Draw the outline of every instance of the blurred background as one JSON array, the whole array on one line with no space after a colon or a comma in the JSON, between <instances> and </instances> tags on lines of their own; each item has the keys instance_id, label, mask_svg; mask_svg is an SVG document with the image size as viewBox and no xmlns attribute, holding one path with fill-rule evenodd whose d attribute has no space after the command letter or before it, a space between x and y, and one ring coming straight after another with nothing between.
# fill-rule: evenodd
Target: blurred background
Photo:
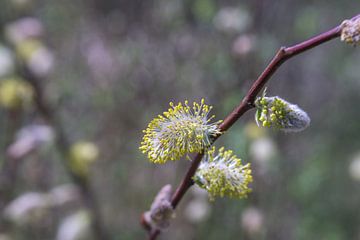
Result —
<instances>
[{"instance_id":1,"label":"blurred background","mask_svg":"<svg viewBox=\"0 0 360 240\"><path fill-rule=\"evenodd\" d=\"M139 224L140 213L148 209L158 190L168 182L176 187L191 162L184 160L162 165L152 165L138 149L142 136L142 131L153 118L167 109L170 101L198 101L204 97L218 119L222 119L239 103L249 87L280 47L297 43L331 28L360 12L354 1L318 0L289 1L191 0L51 0L2 0L0 10L0 89L1 213L0 240L45 239L70 240L91 239L89 215L80 200L79 191L67 174L54 139L54 130L39 112L33 100L34 91L19 67L19 62L26 65L30 72L38 78L48 100L70 142L89 141L84 149L89 162L97 158L90 166L80 166L98 202L105 227L111 240L146 239L146 233ZM360 93L360 50L335 39L287 62L273 77L268 85L268 95L278 95L302 107L311 117L312 123L306 131L296 134L286 134L260 128L254 124L254 111L247 112L215 145L231 149L246 162L251 162L254 176L253 191L246 200L222 198L210 203L206 194L195 187L187 193L176 212L176 217L168 231L162 234L161 239L217 239L297 239L360 240Z\"/></svg>"}]
</instances>

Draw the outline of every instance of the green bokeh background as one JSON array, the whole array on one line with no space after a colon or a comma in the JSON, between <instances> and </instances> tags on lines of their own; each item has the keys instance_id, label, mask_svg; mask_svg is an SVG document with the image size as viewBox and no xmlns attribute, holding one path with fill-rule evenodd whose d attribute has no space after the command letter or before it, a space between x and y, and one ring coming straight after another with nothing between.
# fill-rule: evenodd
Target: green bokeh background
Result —
<instances>
[{"instance_id":1,"label":"green bokeh background","mask_svg":"<svg viewBox=\"0 0 360 240\"><path fill-rule=\"evenodd\" d=\"M24 16L34 16L43 23L46 31L44 40L56 57L55 69L44 83L47 95L56 108L71 140L89 139L97 143L101 152L101 159L94 164L91 173L92 186L99 200L108 231L114 240L145 239L145 233L139 224L139 217L150 205L158 190L167 183L177 186L190 163L184 160L158 166L148 162L138 149L144 128L151 119L167 109L169 101L198 101L203 98L212 105L218 119L224 118L241 100L253 81L261 72L280 46L287 46L297 43L340 24L343 20L359 13L358 2L348 0L291 1L287 0L271 1L260 0L246 1L224 0L60 0L34 0L24 7L18 9L11 0L3 0L0 9L0 22L2 31L7 24ZM194 196L190 191L177 208L177 217L161 239L181 240L186 239L241 239L360 240L360 183L349 176L349 165L355 154L360 151L360 70L359 66L360 50L336 39L288 61L273 77L268 85L268 94L280 96L299 105L311 115L312 123L306 131L296 134L287 134L270 131L266 132L277 147L277 154L269 163L264 173L254 165L253 193L246 200L222 199L210 203L211 212L209 217L197 223L190 222L184 214L185 208ZM46 154L40 154L27 159L15 186L17 196L26 191L46 191L59 184L70 182L59 161L59 157L54 149ZM254 111L248 111L216 144L231 149L246 162L252 162L248 147L252 144L244 129L254 118ZM14 239L54 239L58 218L52 215L54 224L49 224L46 230L36 227L22 228L10 227ZM258 208L264 219L260 232L254 237L241 227L241 214L249 206ZM237 9L243 21L239 28L227 30L215 23L220 11L225 8ZM238 53L234 49L234 43L240 36L250 40L249 50ZM0 132L5 132L9 123L5 111L1 109ZM23 121L24 126L37 118L36 113L31 113ZM5 135L1 134L2 153L8 141ZM31 173L40 169L43 177ZM1 43L6 44L4 36Z\"/></svg>"}]
</instances>

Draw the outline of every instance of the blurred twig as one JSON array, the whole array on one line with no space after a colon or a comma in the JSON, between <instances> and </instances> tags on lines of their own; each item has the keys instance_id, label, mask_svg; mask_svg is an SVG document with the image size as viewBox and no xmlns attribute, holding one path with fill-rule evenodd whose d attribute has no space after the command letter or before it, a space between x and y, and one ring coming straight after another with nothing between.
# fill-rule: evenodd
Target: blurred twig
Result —
<instances>
[{"instance_id":1,"label":"blurred twig","mask_svg":"<svg viewBox=\"0 0 360 240\"><path fill-rule=\"evenodd\" d=\"M2 212L6 205L13 196L15 188L17 174L19 162L19 160L11 158L8 154L4 154L4 162L2 163L0 177L0 212ZM14 137L16 132L20 126L21 122L22 114L20 109L8 109L6 115L7 121L9 125L7 128L6 136L6 140L5 147L7 148L11 143ZM2 229L4 220L1 215L0 231Z\"/></svg>"},{"instance_id":2,"label":"blurred twig","mask_svg":"<svg viewBox=\"0 0 360 240\"><path fill-rule=\"evenodd\" d=\"M225 119L219 126L221 132L225 132L246 112L254 107L254 102L257 96L271 77L282 64L287 60L297 55L329 41L340 36L341 32L341 26L338 26L330 30L298 44L288 47L281 47L277 53L258 78L253 84L241 102ZM204 153L199 153L194 158L185 176L173 195L171 201L173 208L176 208L179 203L187 191L193 184L192 178L194 175L200 163ZM161 232L157 229L149 229L149 240L155 240ZM222 135L218 135L213 140L214 143L215 140ZM353 19L360 17L360 15L356 15ZM146 230L149 227L143 224Z\"/></svg>"},{"instance_id":3,"label":"blurred twig","mask_svg":"<svg viewBox=\"0 0 360 240\"><path fill-rule=\"evenodd\" d=\"M84 203L90 212L92 216L92 227L97 240L106 240L108 239L104 225L101 215L99 206L93 193L89 182L88 178L80 176L73 171L70 165L69 152L71 146L69 141L66 135L62 124L59 118L56 113L51 106L47 101L44 95L44 91L42 85L43 79L33 74L25 65L21 67L23 77L29 81L34 88L35 96L35 104L38 110L43 117L53 128L55 132L56 138L56 145L60 153L66 170L69 175L74 183L78 186L81 192L82 198Z\"/></svg>"}]
</instances>

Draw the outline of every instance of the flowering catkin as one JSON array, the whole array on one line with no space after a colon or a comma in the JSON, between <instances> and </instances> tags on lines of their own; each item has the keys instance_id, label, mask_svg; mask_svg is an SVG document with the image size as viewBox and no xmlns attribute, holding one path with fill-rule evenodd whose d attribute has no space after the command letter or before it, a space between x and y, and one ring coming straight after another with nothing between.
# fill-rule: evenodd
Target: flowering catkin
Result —
<instances>
[{"instance_id":1,"label":"flowering catkin","mask_svg":"<svg viewBox=\"0 0 360 240\"><path fill-rule=\"evenodd\" d=\"M203 189L207 190L211 201L217 196L223 197L226 196L240 198L246 197L251 190L248 185L252 180L250 165L250 163L243 165L240 159L235 156L231 150L225 151L223 147L219 149L218 153L215 155L215 147L214 147L206 153L193 179L195 183L199 185Z\"/></svg>"},{"instance_id":2,"label":"flowering catkin","mask_svg":"<svg viewBox=\"0 0 360 240\"><path fill-rule=\"evenodd\" d=\"M257 109L255 119L258 125L262 125L264 127L273 127L281 130L287 132L298 132L303 130L308 127L310 123L310 119L306 112L304 111L296 105L292 104L277 96L273 97L267 97L263 96L258 98L255 102Z\"/></svg>"},{"instance_id":3,"label":"flowering catkin","mask_svg":"<svg viewBox=\"0 0 360 240\"><path fill-rule=\"evenodd\" d=\"M209 117L208 115L212 108L204 103L204 99L202 99L200 104L194 102L191 108L186 100L184 104L180 103L176 105L170 102L170 108L165 112L154 119L150 122L146 130L143 131L145 134L141 143L140 150L147 155L150 161L156 163L164 163L169 160L177 160L188 153L201 152L211 145L211 137L218 135L220 132L218 125L221 121L210 123L214 116Z\"/></svg>"}]
</instances>

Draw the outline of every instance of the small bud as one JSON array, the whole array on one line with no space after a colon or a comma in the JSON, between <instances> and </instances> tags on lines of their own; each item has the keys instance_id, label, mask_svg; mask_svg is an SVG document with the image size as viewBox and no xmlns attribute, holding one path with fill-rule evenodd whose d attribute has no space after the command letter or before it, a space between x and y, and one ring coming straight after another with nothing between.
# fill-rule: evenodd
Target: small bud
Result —
<instances>
[{"instance_id":1,"label":"small bud","mask_svg":"<svg viewBox=\"0 0 360 240\"><path fill-rule=\"evenodd\" d=\"M241 159L236 157L231 150L224 151L224 148L220 148L218 153L216 156L214 147L207 152L196 173L193 178L196 184L208 191L210 200L214 200L216 196L224 197L225 196L241 198L246 197L251 190L248 185L252 180L250 164L242 165Z\"/></svg>"},{"instance_id":2,"label":"small bud","mask_svg":"<svg viewBox=\"0 0 360 240\"><path fill-rule=\"evenodd\" d=\"M209 123L215 116L209 116L209 113L212 107L205 104L203 99L200 104L194 102L191 108L186 100L184 105L180 103L176 105L170 102L170 109L150 122L146 130L144 130L145 135L141 144L140 149L143 153L147 155L150 161L156 163L164 163L169 160L177 160L187 154L195 152L201 152L211 144L211 137L220 134L220 130L218 128L219 121L213 123Z\"/></svg>"},{"instance_id":3,"label":"small bud","mask_svg":"<svg viewBox=\"0 0 360 240\"><path fill-rule=\"evenodd\" d=\"M71 167L74 172L82 176L87 176L89 172L89 168L92 162L93 162L98 158L99 152L98 148L94 143L90 142L81 141L76 143L71 147L70 153Z\"/></svg>"},{"instance_id":4,"label":"small bud","mask_svg":"<svg viewBox=\"0 0 360 240\"><path fill-rule=\"evenodd\" d=\"M28 83L21 79L15 78L7 78L9 79L2 80L0 83L0 105L8 109L16 109L24 107L28 105L32 102L34 94L34 92L32 86Z\"/></svg>"},{"instance_id":5,"label":"small bud","mask_svg":"<svg viewBox=\"0 0 360 240\"><path fill-rule=\"evenodd\" d=\"M159 192L153 202L151 206L151 209L144 214L145 221L154 229L163 229L161 230L168 228L170 224L170 220L175 217L174 210L172 206L170 201L172 188L171 185L165 185Z\"/></svg>"},{"instance_id":6,"label":"small bud","mask_svg":"<svg viewBox=\"0 0 360 240\"><path fill-rule=\"evenodd\" d=\"M341 41L343 41L349 44L356 45L360 43L360 18L355 18L357 19L347 20L343 21L341 25Z\"/></svg>"},{"instance_id":7,"label":"small bud","mask_svg":"<svg viewBox=\"0 0 360 240\"><path fill-rule=\"evenodd\" d=\"M256 99L255 103L257 110L255 117L256 123L265 127L273 127L281 130L287 132L298 132L303 130L308 127L310 123L310 119L306 112L304 111L296 105L288 102L284 100L279 97L267 97L263 96Z\"/></svg>"}]
</instances>

